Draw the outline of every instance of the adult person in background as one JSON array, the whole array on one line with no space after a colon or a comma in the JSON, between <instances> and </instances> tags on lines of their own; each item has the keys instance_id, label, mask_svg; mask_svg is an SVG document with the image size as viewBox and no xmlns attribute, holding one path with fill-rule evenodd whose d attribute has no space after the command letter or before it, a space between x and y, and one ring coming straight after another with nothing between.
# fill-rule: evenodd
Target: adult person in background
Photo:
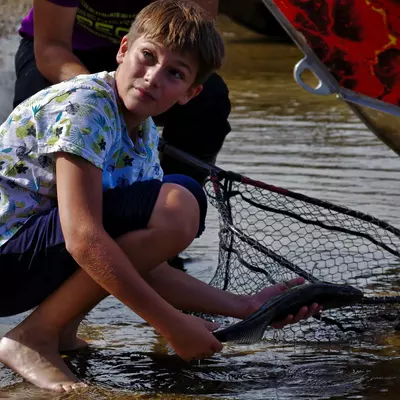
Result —
<instances>
[{"instance_id":1,"label":"adult person in background","mask_svg":"<svg viewBox=\"0 0 400 400\"><path fill-rule=\"evenodd\" d=\"M117 65L115 55L122 37L126 35L132 22L141 9L150 4L153 0L33 0L33 7L23 20L19 32L22 37L15 59L16 78L14 98L14 107L43 88L81 74L115 70ZM230 130L228 118L231 109L227 88L223 79L214 72L206 82L200 95L184 106L177 105L155 119L156 124L163 125L163 136L168 143L185 151L206 162L214 163L226 136ZM199 182L203 181L206 176L202 172L168 156L162 154L161 165L165 174L180 173L191 176ZM218 0L194 0L215 19L218 11Z\"/></svg>"}]
</instances>

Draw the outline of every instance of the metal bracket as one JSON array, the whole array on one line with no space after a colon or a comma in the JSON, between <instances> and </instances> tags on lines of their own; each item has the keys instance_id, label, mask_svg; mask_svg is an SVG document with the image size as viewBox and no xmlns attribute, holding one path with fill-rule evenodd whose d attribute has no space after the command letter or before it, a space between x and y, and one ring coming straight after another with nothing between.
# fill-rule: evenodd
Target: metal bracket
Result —
<instances>
[{"instance_id":1,"label":"metal bracket","mask_svg":"<svg viewBox=\"0 0 400 400\"><path fill-rule=\"evenodd\" d=\"M315 66L313 69L308 60L307 56L301 60L295 65L293 73L295 81L305 90L312 94L321 95L329 95L335 92L327 85L324 81L321 76L318 76L318 72L315 71ZM302 74L306 71L311 71L319 81L318 85L314 88L305 83L302 78Z\"/></svg>"}]
</instances>

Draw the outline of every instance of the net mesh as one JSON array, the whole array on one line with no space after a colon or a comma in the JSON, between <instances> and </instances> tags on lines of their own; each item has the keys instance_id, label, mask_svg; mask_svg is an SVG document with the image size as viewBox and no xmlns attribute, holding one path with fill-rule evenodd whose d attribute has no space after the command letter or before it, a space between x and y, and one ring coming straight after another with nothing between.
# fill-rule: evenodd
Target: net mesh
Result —
<instances>
[{"instance_id":1,"label":"net mesh","mask_svg":"<svg viewBox=\"0 0 400 400\"><path fill-rule=\"evenodd\" d=\"M254 294L270 284L286 281L300 275L310 282L320 281L351 285L363 291L366 299L362 304L323 312L321 320L309 319L286 327L282 330L271 330L266 333L271 339L296 340L328 341L348 339L362 333L367 335L371 327L388 325L391 329L397 328L400 308L400 230L384 222L363 213L247 178L233 173L224 173L222 177L214 173L204 186L210 202L218 210L220 226L219 233L220 244L218 266L210 284L221 289L240 294Z\"/></svg>"}]
</instances>

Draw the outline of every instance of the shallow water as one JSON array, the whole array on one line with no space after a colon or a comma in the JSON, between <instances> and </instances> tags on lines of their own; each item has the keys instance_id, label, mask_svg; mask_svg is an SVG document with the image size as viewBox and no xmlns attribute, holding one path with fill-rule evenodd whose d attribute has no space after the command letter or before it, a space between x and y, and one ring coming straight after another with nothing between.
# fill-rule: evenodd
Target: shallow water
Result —
<instances>
[{"instance_id":1,"label":"shallow water","mask_svg":"<svg viewBox=\"0 0 400 400\"><path fill-rule=\"evenodd\" d=\"M253 346L226 346L223 352L209 360L198 363L187 364L175 357L151 328L114 299L107 299L90 314L81 333L92 345L88 352L68 359L79 376L93 384L83 393L61 396L49 394L24 383L7 369L0 368L0 398L23 399L196 399L397 399L400 388L400 333L380 332L379 338L356 341L350 345L273 345L267 341ZM294 46L272 43L221 19L221 28L226 39L228 55L223 74L230 88L233 106L231 118L232 130L219 157L217 165L276 185L363 211L400 227L399 197L400 193L400 157L390 150L362 125L346 106L333 97L317 97L304 92L292 79L292 68L302 55ZM185 252L186 266L190 273L206 281L212 277L218 258L217 214L211 209L206 233ZM18 38L14 35L2 39L0 61L1 109L3 118L9 110L13 80L12 57ZM0 319L2 333L23 317Z\"/></svg>"}]
</instances>

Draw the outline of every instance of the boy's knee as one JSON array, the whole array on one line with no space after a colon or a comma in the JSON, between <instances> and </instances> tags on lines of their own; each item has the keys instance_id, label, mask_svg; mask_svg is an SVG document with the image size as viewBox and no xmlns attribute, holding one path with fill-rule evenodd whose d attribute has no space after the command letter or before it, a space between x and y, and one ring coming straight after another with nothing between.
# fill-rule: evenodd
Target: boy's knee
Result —
<instances>
[{"instance_id":1,"label":"boy's knee","mask_svg":"<svg viewBox=\"0 0 400 400\"><path fill-rule=\"evenodd\" d=\"M192 194L196 201L199 208L199 213L198 228L197 237L201 235L205 228L205 222L208 206L207 198L204 190L202 185L197 182L196 180L191 177L185 175L179 174L172 174L170 175L165 175L163 181L165 183L174 183L179 185L185 188Z\"/></svg>"},{"instance_id":2,"label":"boy's knee","mask_svg":"<svg viewBox=\"0 0 400 400\"><path fill-rule=\"evenodd\" d=\"M162 187L148 225L149 228L156 228L165 231L171 238L173 237L181 242L186 246L195 238L199 227L200 212L198 202L192 193L187 189L179 184L171 183L165 183Z\"/></svg>"}]
</instances>

